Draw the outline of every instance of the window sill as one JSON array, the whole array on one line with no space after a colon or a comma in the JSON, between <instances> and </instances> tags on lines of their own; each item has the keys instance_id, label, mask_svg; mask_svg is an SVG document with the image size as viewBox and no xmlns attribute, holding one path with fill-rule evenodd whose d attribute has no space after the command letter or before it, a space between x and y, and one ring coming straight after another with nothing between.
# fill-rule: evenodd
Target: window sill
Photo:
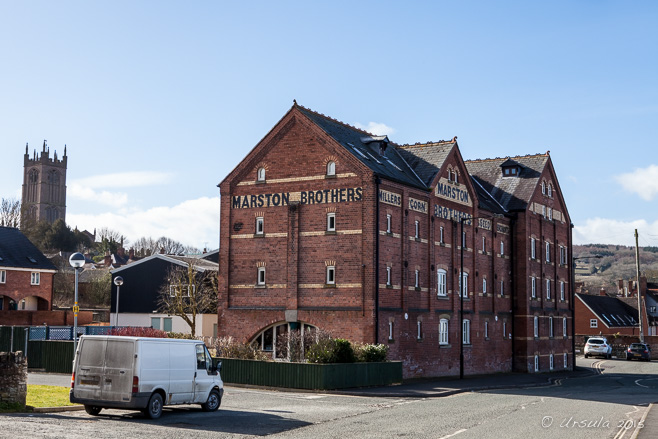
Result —
<instances>
[{"instance_id":1,"label":"window sill","mask_svg":"<svg viewBox=\"0 0 658 439\"><path fill-rule=\"evenodd\" d=\"M387 284L386 287L387 289L391 289L393 288L392 284Z\"/></svg>"},{"instance_id":2,"label":"window sill","mask_svg":"<svg viewBox=\"0 0 658 439\"><path fill-rule=\"evenodd\" d=\"M440 349L448 349L452 347L452 345L450 344L441 344L439 345Z\"/></svg>"},{"instance_id":3,"label":"window sill","mask_svg":"<svg viewBox=\"0 0 658 439\"><path fill-rule=\"evenodd\" d=\"M422 342L423 340L423 338L417 338L416 341L418 342Z\"/></svg>"},{"instance_id":4,"label":"window sill","mask_svg":"<svg viewBox=\"0 0 658 439\"><path fill-rule=\"evenodd\" d=\"M421 288L419 287L414 287L414 290L417 291L421 291Z\"/></svg>"},{"instance_id":5,"label":"window sill","mask_svg":"<svg viewBox=\"0 0 658 439\"><path fill-rule=\"evenodd\" d=\"M255 238L264 238L265 236L265 234L263 233L257 233L252 236Z\"/></svg>"},{"instance_id":6,"label":"window sill","mask_svg":"<svg viewBox=\"0 0 658 439\"><path fill-rule=\"evenodd\" d=\"M421 242L421 238L416 236L414 236L414 240L417 242Z\"/></svg>"},{"instance_id":7,"label":"window sill","mask_svg":"<svg viewBox=\"0 0 658 439\"><path fill-rule=\"evenodd\" d=\"M396 341L394 339L390 338L389 337L388 342L390 344L392 344Z\"/></svg>"},{"instance_id":8,"label":"window sill","mask_svg":"<svg viewBox=\"0 0 658 439\"><path fill-rule=\"evenodd\" d=\"M325 235L335 235L338 233L334 230L331 231L327 230L329 231L325 231Z\"/></svg>"},{"instance_id":9,"label":"window sill","mask_svg":"<svg viewBox=\"0 0 658 439\"><path fill-rule=\"evenodd\" d=\"M257 185L265 184L266 182L266 180L258 180L254 183Z\"/></svg>"},{"instance_id":10,"label":"window sill","mask_svg":"<svg viewBox=\"0 0 658 439\"><path fill-rule=\"evenodd\" d=\"M255 285L254 288L259 289L265 289L268 287L265 285Z\"/></svg>"},{"instance_id":11,"label":"window sill","mask_svg":"<svg viewBox=\"0 0 658 439\"><path fill-rule=\"evenodd\" d=\"M448 295L437 295L437 299L440 300L448 300L450 299L446 296Z\"/></svg>"},{"instance_id":12,"label":"window sill","mask_svg":"<svg viewBox=\"0 0 658 439\"><path fill-rule=\"evenodd\" d=\"M337 178L335 174L331 175L325 175L325 179L335 179Z\"/></svg>"},{"instance_id":13,"label":"window sill","mask_svg":"<svg viewBox=\"0 0 658 439\"><path fill-rule=\"evenodd\" d=\"M330 288L328 289L335 288L336 288L336 284L326 284L325 283L324 288Z\"/></svg>"}]
</instances>

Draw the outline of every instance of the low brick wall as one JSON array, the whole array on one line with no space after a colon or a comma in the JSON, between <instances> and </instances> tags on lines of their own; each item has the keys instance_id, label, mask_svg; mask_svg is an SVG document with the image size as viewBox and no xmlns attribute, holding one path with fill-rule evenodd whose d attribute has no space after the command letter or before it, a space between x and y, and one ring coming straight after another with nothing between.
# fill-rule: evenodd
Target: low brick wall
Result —
<instances>
[{"instance_id":1,"label":"low brick wall","mask_svg":"<svg viewBox=\"0 0 658 439\"><path fill-rule=\"evenodd\" d=\"M12 353L4 352L0 352L0 404L18 404L24 408L26 404L27 384L27 363L22 351Z\"/></svg>"}]
</instances>

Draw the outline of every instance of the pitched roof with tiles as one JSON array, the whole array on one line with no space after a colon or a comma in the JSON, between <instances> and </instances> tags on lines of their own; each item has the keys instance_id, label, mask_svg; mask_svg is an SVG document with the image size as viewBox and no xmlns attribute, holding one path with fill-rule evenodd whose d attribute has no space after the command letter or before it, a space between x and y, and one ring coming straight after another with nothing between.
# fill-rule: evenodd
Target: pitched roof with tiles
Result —
<instances>
[{"instance_id":1,"label":"pitched roof with tiles","mask_svg":"<svg viewBox=\"0 0 658 439\"><path fill-rule=\"evenodd\" d=\"M468 161L465 162L468 171L472 178L502 206L508 211L526 210L539 182L539 179L547 164L550 157L548 153L542 154ZM520 173L512 176L503 176L502 165L511 166L516 164L520 167Z\"/></svg>"},{"instance_id":2,"label":"pitched roof with tiles","mask_svg":"<svg viewBox=\"0 0 658 439\"><path fill-rule=\"evenodd\" d=\"M637 310L620 298L607 296L582 294L576 293L576 296L603 322L609 327L631 327L638 326L637 321L638 317Z\"/></svg>"},{"instance_id":3,"label":"pitched roof with tiles","mask_svg":"<svg viewBox=\"0 0 658 439\"><path fill-rule=\"evenodd\" d=\"M372 170L376 175L389 180L405 184L410 186L427 190L427 186L402 157L395 144L389 141L386 136L377 136L321 114L299 105L294 104L298 110L342 146L362 163ZM379 146L381 141L387 142L388 146L382 155Z\"/></svg>"},{"instance_id":4,"label":"pitched roof with tiles","mask_svg":"<svg viewBox=\"0 0 658 439\"><path fill-rule=\"evenodd\" d=\"M4 227L0 227L0 267L7 268L27 268L37 270L57 270L54 264L19 230L15 228Z\"/></svg>"},{"instance_id":5,"label":"pitched roof with tiles","mask_svg":"<svg viewBox=\"0 0 658 439\"><path fill-rule=\"evenodd\" d=\"M456 139L449 141L443 141L423 144L407 145L403 145L399 146L400 155L406 160L409 165L423 181L425 185L429 187L450 153L457 144Z\"/></svg>"}]
</instances>

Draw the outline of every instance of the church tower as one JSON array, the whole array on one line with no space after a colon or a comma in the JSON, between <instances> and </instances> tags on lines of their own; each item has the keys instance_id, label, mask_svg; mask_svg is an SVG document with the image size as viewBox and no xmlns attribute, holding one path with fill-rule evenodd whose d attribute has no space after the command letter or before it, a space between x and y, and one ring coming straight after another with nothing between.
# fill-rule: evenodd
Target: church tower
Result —
<instances>
[{"instance_id":1,"label":"church tower","mask_svg":"<svg viewBox=\"0 0 658 439\"><path fill-rule=\"evenodd\" d=\"M56 150L51 160L45 139L40 155L35 151L30 159L27 143L24 158L24 179L22 189L22 221L29 219L36 221L46 220L51 223L60 218L65 220L66 206L66 175L67 165L66 144L63 157L58 160Z\"/></svg>"}]
</instances>

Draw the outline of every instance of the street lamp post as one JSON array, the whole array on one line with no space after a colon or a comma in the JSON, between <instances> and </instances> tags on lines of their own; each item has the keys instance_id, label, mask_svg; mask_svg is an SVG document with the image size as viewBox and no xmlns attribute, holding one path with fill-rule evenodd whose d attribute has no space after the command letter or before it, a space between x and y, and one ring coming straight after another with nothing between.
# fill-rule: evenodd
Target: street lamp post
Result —
<instances>
[{"instance_id":1,"label":"street lamp post","mask_svg":"<svg viewBox=\"0 0 658 439\"><path fill-rule=\"evenodd\" d=\"M70 265L74 268L75 272L74 306L73 308L74 316L74 331L73 335L74 347L74 354L77 350L77 327L79 307L78 302L78 289L79 273L80 269L84 266L85 262L85 257L81 253L77 252L70 256L69 261Z\"/></svg>"},{"instance_id":2,"label":"street lamp post","mask_svg":"<svg viewBox=\"0 0 658 439\"><path fill-rule=\"evenodd\" d=\"M119 303L120 287L123 283L123 279L120 275L114 278L114 283L117 287L116 311L115 314L115 326L118 327L119 310Z\"/></svg>"}]
</instances>

